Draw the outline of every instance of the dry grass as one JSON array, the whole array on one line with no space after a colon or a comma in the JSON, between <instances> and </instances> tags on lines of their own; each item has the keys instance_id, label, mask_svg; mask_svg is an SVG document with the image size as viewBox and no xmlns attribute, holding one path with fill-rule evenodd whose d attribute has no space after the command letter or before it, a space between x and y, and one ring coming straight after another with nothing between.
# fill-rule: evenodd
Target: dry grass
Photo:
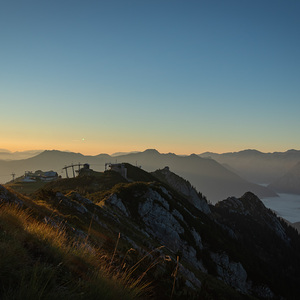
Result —
<instances>
[{"instance_id":1,"label":"dry grass","mask_svg":"<svg viewBox=\"0 0 300 300\"><path fill-rule=\"evenodd\" d=\"M110 260L108 255L90 244L85 240L76 239L67 234L63 224L50 225L37 220L32 215L29 210L25 210L11 205L0 205L0 257L6 257L0 260L0 299L49 299L55 295L55 299L68 299L71 295L73 299L93 299L97 298L106 299L136 299L144 295L148 284L139 279L135 279L127 269L114 266L108 261L114 261L114 255Z\"/></svg>"},{"instance_id":2,"label":"dry grass","mask_svg":"<svg viewBox=\"0 0 300 300\"><path fill-rule=\"evenodd\" d=\"M173 299L173 298L175 287L176 280L178 272L179 262L179 256L177 256L177 261L175 269L173 273L172 274L173 278L174 277L172 289L171 295L171 299Z\"/></svg>"}]
</instances>

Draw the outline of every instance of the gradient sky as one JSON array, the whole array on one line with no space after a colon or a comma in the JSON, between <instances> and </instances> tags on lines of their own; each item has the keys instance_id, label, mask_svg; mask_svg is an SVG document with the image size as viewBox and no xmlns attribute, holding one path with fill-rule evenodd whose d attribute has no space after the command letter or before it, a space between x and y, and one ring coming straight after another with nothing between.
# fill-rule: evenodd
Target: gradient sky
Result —
<instances>
[{"instance_id":1,"label":"gradient sky","mask_svg":"<svg viewBox=\"0 0 300 300\"><path fill-rule=\"evenodd\" d=\"M27 0L0 0L0 95L1 107L0 130L1 140L0 147L11 150L48 149L68 150L85 154L109 153L154 148L161 152L173 152L179 154L201 153L205 151L224 152L255 148L263 152L284 151L291 148L300 149L299 131L300 127L300 0L238 0L234 1L194 0L187 1L141 0L129 1Z\"/></svg>"}]
</instances>

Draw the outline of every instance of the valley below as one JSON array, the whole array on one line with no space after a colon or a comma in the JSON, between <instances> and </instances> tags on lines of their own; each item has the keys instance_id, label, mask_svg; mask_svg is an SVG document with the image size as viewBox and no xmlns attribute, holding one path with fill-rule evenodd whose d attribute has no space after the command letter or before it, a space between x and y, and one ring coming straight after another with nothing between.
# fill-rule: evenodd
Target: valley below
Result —
<instances>
[{"instance_id":1,"label":"valley below","mask_svg":"<svg viewBox=\"0 0 300 300\"><path fill-rule=\"evenodd\" d=\"M300 195L294 194L290 194L278 193L278 196L276 197L263 198L261 199L265 206L271 209L279 216L292 223L295 223L300 222Z\"/></svg>"}]
</instances>

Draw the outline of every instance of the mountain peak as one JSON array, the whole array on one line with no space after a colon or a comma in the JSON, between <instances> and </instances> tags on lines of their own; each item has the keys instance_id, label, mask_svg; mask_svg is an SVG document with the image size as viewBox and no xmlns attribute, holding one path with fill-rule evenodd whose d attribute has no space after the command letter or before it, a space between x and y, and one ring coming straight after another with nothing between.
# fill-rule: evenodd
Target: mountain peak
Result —
<instances>
[{"instance_id":1,"label":"mountain peak","mask_svg":"<svg viewBox=\"0 0 300 300\"><path fill-rule=\"evenodd\" d=\"M78 155L83 156L83 154L79 153L72 152L68 151L63 151L52 149L54 150L46 150L40 153L38 156L45 156L50 155L54 156L58 155L62 156L63 155Z\"/></svg>"},{"instance_id":2,"label":"mountain peak","mask_svg":"<svg viewBox=\"0 0 300 300\"><path fill-rule=\"evenodd\" d=\"M147 149L142 153L149 154L161 154L155 149Z\"/></svg>"},{"instance_id":3,"label":"mountain peak","mask_svg":"<svg viewBox=\"0 0 300 300\"><path fill-rule=\"evenodd\" d=\"M225 200L221 201L216 204L216 206L229 209L230 210L239 213L247 215L252 214L256 214L260 211L263 210L267 210L263 203L262 202L256 195L251 192L246 192L242 197L238 198L234 197L230 197Z\"/></svg>"}]
</instances>

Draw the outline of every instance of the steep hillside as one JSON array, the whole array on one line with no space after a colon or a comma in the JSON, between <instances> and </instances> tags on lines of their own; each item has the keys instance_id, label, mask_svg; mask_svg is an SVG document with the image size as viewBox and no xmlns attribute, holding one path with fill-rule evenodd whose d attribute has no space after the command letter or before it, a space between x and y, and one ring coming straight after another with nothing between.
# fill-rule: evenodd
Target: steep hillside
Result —
<instances>
[{"instance_id":1,"label":"steep hillside","mask_svg":"<svg viewBox=\"0 0 300 300\"><path fill-rule=\"evenodd\" d=\"M98 243L92 240L92 235L87 229L88 223L87 219L80 221L77 216L82 217L89 210L83 206L93 205L95 211L95 206L90 201L82 199L76 201L58 194L50 199L45 194L43 199L34 200L16 195L0 185L0 282L0 299L6 300L15 299L43 299L47 300L54 299L124 299L129 300L147 297L149 293L147 286L137 276L131 276L128 269L121 271L121 263L111 255L112 251L100 249ZM101 231L103 240L109 240L109 235L103 227ZM91 212L88 217L92 217Z\"/></svg>"},{"instance_id":2,"label":"steep hillside","mask_svg":"<svg viewBox=\"0 0 300 300\"><path fill-rule=\"evenodd\" d=\"M196 191L196 189L191 186L190 182L170 171L169 167L165 167L164 169L159 169L152 173L154 176L162 182L166 183L176 191L187 198L190 202L192 204L197 208L203 212L206 213L210 213L210 210L208 205L207 200L202 194Z\"/></svg>"},{"instance_id":3,"label":"steep hillside","mask_svg":"<svg viewBox=\"0 0 300 300\"><path fill-rule=\"evenodd\" d=\"M247 193L239 199L233 198L229 198L217 204L214 209L215 217L222 225L224 230L228 231L229 235L241 245L241 255L248 257L253 256L251 260L245 261L244 266L248 271L248 276L253 278L254 282L263 281L270 287L271 281L273 286L270 292L270 298L272 299L279 294L283 295L288 299L297 299L296 295L299 290L300 272L292 266L299 265L300 261L299 250L300 252L300 240L297 231L281 219L277 218L273 212L265 207L261 201L253 193ZM282 283L288 281L288 288Z\"/></svg>"},{"instance_id":4,"label":"steep hillside","mask_svg":"<svg viewBox=\"0 0 300 300\"><path fill-rule=\"evenodd\" d=\"M297 299L300 280L300 272L297 266L300 261L300 238L296 231L280 220L264 206L260 200L250 192L239 198L230 198L206 209L201 205L198 210L198 202L207 202L186 180L167 170L159 170L151 174L133 166L127 165L131 179L126 180L113 170L102 173L93 172L86 176L59 180L50 184L28 198L0 186L0 227L3 233L0 237L2 254L6 253L7 259L0 261L1 299L34 299L38 294L43 299L57 298L74 299L202 299L224 300L239 299ZM154 174L161 178L156 180Z\"/></svg>"}]
</instances>

